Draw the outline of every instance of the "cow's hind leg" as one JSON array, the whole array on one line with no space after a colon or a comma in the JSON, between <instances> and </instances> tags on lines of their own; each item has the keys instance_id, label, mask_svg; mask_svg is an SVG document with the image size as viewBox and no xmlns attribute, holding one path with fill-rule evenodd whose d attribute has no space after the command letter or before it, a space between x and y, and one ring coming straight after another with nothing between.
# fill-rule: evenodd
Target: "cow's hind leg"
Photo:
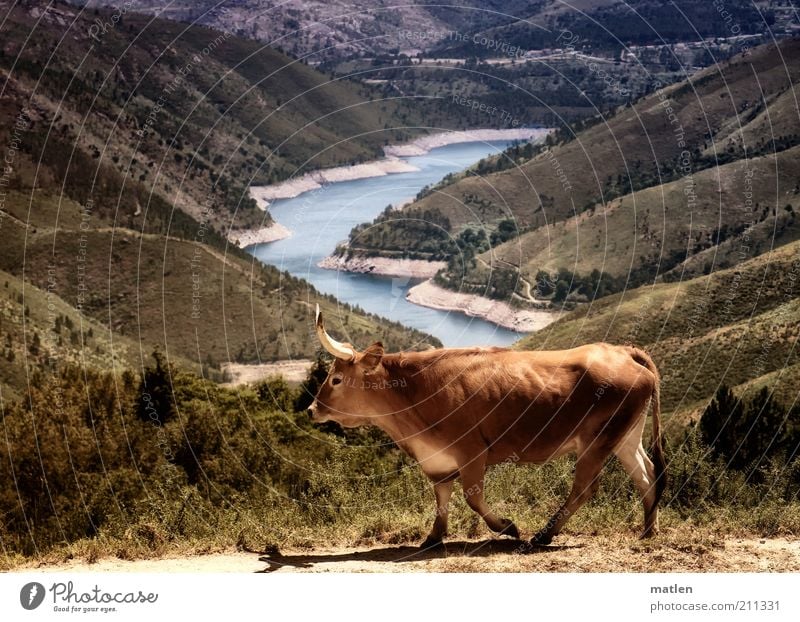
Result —
<instances>
[{"instance_id":1,"label":"cow's hind leg","mask_svg":"<svg viewBox=\"0 0 800 622\"><path fill-rule=\"evenodd\" d=\"M654 465L646 453L642 445L642 433L646 418L642 416L614 451L622 465L633 481L642 499L644 508L645 524L643 538L650 537L658 533L658 514L655 483L656 479Z\"/></svg>"},{"instance_id":2,"label":"cow's hind leg","mask_svg":"<svg viewBox=\"0 0 800 622\"><path fill-rule=\"evenodd\" d=\"M484 498L484 482L485 466L484 462L475 460L460 470L462 484L466 500L469 507L483 518L489 528L496 533L507 535L517 539L521 536L516 526L510 519L497 517L490 509Z\"/></svg>"},{"instance_id":3,"label":"cow's hind leg","mask_svg":"<svg viewBox=\"0 0 800 622\"><path fill-rule=\"evenodd\" d=\"M531 544L544 545L549 544L555 536L559 533L566 522L580 507L594 495L600 482L600 475L606 459L610 455L610 451L599 447L589 449L581 454L576 462L575 476L572 488L565 502L560 508L550 519L543 529L538 532L531 540Z\"/></svg>"},{"instance_id":4,"label":"cow's hind leg","mask_svg":"<svg viewBox=\"0 0 800 622\"><path fill-rule=\"evenodd\" d=\"M420 547L424 549L440 545L444 537L447 533L449 503L454 483L454 477L448 480L441 480L434 483L434 492L436 499L436 514L433 526L431 531Z\"/></svg>"}]
</instances>

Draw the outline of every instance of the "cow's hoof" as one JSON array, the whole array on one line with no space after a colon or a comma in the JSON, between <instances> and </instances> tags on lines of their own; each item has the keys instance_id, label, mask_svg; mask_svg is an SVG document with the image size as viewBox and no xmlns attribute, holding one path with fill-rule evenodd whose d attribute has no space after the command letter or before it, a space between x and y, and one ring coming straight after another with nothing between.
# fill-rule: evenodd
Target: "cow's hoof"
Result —
<instances>
[{"instance_id":1,"label":"cow's hoof","mask_svg":"<svg viewBox=\"0 0 800 622\"><path fill-rule=\"evenodd\" d=\"M520 539L520 533L516 525L511 521L505 518L503 522L507 522L507 525L499 532L501 535L505 535L515 539Z\"/></svg>"},{"instance_id":2,"label":"cow's hoof","mask_svg":"<svg viewBox=\"0 0 800 622\"><path fill-rule=\"evenodd\" d=\"M440 538L435 538L429 535L420 545L419 549L423 551L428 550L433 550L441 548L444 546L443 540Z\"/></svg>"},{"instance_id":3,"label":"cow's hoof","mask_svg":"<svg viewBox=\"0 0 800 622\"><path fill-rule=\"evenodd\" d=\"M531 545L541 546L548 545L552 542L552 537L548 532L542 531L534 535L530 541Z\"/></svg>"}]
</instances>

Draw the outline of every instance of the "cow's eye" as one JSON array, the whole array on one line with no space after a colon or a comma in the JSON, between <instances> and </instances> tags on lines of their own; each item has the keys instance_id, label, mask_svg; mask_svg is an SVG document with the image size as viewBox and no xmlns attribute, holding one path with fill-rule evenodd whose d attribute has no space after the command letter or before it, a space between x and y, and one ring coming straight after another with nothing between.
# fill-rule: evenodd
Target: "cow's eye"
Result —
<instances>
[{"instance_id":1,"label":"cow's eye","mask_svg":"<svg viewBox=\"0 0 800 622\"><path fill-rule=\"evenodd\" d=\"M341 383L343 379L342 376L337 374L338 375L334 375L331 379L331 383L333 387Z\"/></svg>"}]
</instances>

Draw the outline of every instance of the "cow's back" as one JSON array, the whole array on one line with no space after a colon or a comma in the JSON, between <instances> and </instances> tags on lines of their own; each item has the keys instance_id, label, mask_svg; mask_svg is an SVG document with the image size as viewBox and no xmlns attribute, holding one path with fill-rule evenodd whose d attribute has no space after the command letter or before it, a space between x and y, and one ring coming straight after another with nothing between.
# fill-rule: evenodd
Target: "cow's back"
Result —
<instances>
[{"instance_id":1,"label":"cow's back","mask_svg":"<svg viewBox=\"0 0 800 622\"><path fill-rule=\"evenodd\" d=\"M465 453L474 453L479 445L489 448L489 464L505 461L544 462L554 457L577 449L583 437L593 437L615 414L636 383L642 368L633 361L627 348L600 343L568 350L535 352L508 350L491 351L481 356L456 362L458 369L442 374L444 403L435 399L430 411L439 437L462 446Z\"/></svg>"}]
</instances>

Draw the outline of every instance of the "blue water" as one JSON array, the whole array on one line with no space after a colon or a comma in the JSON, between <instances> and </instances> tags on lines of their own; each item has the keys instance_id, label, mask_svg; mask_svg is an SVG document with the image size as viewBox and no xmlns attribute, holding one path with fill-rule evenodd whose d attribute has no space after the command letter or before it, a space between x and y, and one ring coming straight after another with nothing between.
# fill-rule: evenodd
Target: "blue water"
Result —
<instances>
[{"instance_id":1,"label":"blue water","mask_svg":"<svg viewBox=\"0 0 800 622\"><path fill-rule=\"evenodd\" d=\"M410 303L405 298L406 293L418 280L343 272L318 268L316 263L331 254L339 243L346 241L350 230L358 224L371 221L382 212L387 205L395 205L415 196L424 186L437 183L447 174L465 169L487 155L498 153L509 145L508 141L464 143L437 148L425 155L402 158L420 170L380 177L334 183L289 199L275 201L268 208L274 219L293 231L290 238L266 244L255 245L246 249L264 263L271 264L311 283L320 291L368 311L437 336L445 346L492 345L509 345L520 338L521 334L460 313L435 310Z\"/></svg>"}]
</instances>

